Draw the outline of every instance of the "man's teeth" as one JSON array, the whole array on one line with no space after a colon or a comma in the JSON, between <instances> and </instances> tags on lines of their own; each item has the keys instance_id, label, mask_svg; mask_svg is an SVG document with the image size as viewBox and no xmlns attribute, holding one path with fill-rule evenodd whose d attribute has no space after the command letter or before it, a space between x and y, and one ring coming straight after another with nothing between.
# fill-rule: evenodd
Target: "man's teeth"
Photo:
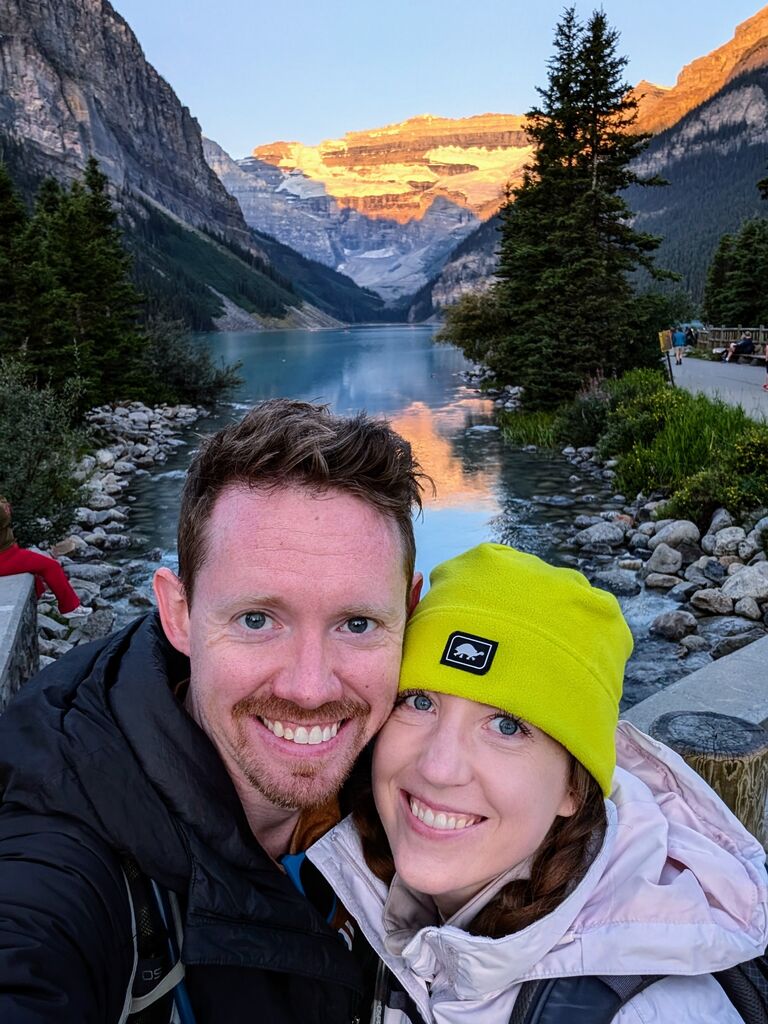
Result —
<instances>
[{"instance_id":1,"label":"man's teeth","mask_svg":"<svg viewBox=\"0 0 768 1024\"><path fill-rule=\"evenodd\" d=\"M285 726L279 721L272 721L262 717L262 720L266 727L278 737L303 745L315 745L328 741L337 735L341 722L337 722L330 725L323 726L315 725L308 729L303 726Z\"/></svg>"},{"instance_id":2,"label":"man's teeth","mask_svg":"<svg viewBox=\"0 0 768 1024\"><path fill-rule=\"evenodd\" d=\"M409 801L411 813L427 825L438 830L457 830L466 828L480 821L480 817L449 814L442 812L435 812L431 809L419 803L415 798L411 797Z\"/></svg>"}]
</instances>

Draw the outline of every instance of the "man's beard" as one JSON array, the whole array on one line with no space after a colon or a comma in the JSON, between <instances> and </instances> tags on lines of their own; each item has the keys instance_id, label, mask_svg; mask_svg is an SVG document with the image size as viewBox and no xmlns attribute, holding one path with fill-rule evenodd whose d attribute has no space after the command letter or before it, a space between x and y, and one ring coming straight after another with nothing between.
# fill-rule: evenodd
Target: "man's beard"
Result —
<instances>
[{"instance_id":1,"label":"man's beard","mask_svg":"<svg viewBox=\"0 0 768 1024\"><path fill-rule=\"evenodd\" d=\"M367 703L348 700L329 702L315 709L303 709L284 699L272 696L262 698L251 696L238 701L231 710L236 729L234 753L237 763L248 783L276 807L288 809L308 809L322 805L339 792L366 741L365 732L371 709ZM309 724L321 721L333 722L344 720L344 730L354 730L355 735L352 743L347 742L343 751L330 753L326 759L315 758L290 768L282 766L276 769L274 761L265 750L254 751L242 723L253 717L275 721Z\"/></svg>"}]
</instances>

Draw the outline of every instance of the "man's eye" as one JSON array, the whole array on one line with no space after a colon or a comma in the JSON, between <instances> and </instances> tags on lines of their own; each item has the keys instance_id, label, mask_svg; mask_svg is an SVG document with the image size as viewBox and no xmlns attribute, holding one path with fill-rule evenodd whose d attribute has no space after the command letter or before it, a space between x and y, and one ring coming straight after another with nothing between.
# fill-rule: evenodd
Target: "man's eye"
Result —
<instances>
[{"instance_id":1,"label":"man's eye","mask_svg":"<svg viewBox=\"0 0 768 1024\"><path fill-rule=\"evenodd\" d=\"M345 624L349 632L357 634L364 634L374 627L374 624L372 620L366 617L360 616L356 616L348 619Z\"/></svg>"},{"instance_id":2,"label":"man's eye","mask_svg":"<svg viewBox=\"0 0 768 1024\"><path fill-rule=\"evenodd\" d=\"M240 621L247 629L256 631L263 629L272 622L271 618L265 613L258 611L255 611L246 613L240 617Z\"/></svg>"}]
</instances>

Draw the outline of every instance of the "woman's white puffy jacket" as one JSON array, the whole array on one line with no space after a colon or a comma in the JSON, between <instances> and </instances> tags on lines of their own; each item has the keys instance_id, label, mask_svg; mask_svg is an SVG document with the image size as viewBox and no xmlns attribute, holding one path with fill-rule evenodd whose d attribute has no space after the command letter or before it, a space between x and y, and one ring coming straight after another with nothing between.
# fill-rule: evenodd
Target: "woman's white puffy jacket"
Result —
<instances>
[{"instance_id":1,"label":"woman's white puffy jacket","mask_svg":"<svg viewBox=\"0 0 768 1024\"><path fill-rule=\"evenodd\" d=\"M374 948L415 1001L425 1022L444 1024L506 1024L523 981L577 975L668 974L634 998L616 1015L615 1024L738 1024L742 1020L710 973L762 954L768 940L768 895L763 850L704 782L675 753L624 722L617 731L617 766L611 798L607 801L608 825L605 841L582 882L553 913L517 933L497 940L472 935L450 922L467 920L461 911L445 925L435 925L433 901L409 892L395 878L391 892L366 869L356 832L349 817L311 848L308 855L329 881ZM382 1024L400 1024L408 1019L400 1011L388 1009ZM491 886L480 902L498 888ZM480 908L475 899L472 914Z\"/></svg>"}]
</instances>

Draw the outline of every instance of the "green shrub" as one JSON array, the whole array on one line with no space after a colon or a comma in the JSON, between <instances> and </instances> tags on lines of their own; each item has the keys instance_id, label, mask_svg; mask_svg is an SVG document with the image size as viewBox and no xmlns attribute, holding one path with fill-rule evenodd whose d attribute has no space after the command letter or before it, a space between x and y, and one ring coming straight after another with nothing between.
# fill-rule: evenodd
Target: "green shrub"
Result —
<instances>
[{"instance_id":1,"label":"green shrub","mask_svg":"<svg viewBox=\"0 0 768 1024\"><path fill-rule=\"evenodd\" d=\"M147 347L145 359L147 400L151 402L188 402L209 407L243 383L238 373L241 363L227 365L214 362L206 346L189 338L183 323L158 317L152 320L146 328Z\"/></svg>"},{"instance_id":2,"label":"green shrub","mask_svg":"<svg viewBox=\"0 0 768 1024\"><path fill-rule=\"evenodd\" d=\"M79 398L79 383L70 381L59 394L48 386L39 388L33 385L25 368L16 361L8 359L0 361L0 493L5 495L13 507L13 525L16 539L23 545L57 541L72 523L75 508L80 502L80 489L72 477L73 467L85 445L86 435L73 427Z\"/></svg>"},{"instance_id":3,"label":"green shrub","mask_svg":"<svg viewBox=\"0 0 768 1024\"><path fill-rule=\"evenodd\" d=\"M571 403L559 409L555 415L554 428L558 440L578 447L595 445L606 425L610 407L606 394L595 389L585 394L580 395Z\"/></svg>"},{"instance_id":4,"label":"green shrub","mask_svg":"<svg viewBox=\"0 0 768 1024\"><path fill-rule=\"evenodd\" d=\"M612 408L635 400L639 398L670 390L665 374L661 370L653 369L634 369L617 378L609 380L604 383L604 390L608 394Z\"/></svg>"}]
</instances>

